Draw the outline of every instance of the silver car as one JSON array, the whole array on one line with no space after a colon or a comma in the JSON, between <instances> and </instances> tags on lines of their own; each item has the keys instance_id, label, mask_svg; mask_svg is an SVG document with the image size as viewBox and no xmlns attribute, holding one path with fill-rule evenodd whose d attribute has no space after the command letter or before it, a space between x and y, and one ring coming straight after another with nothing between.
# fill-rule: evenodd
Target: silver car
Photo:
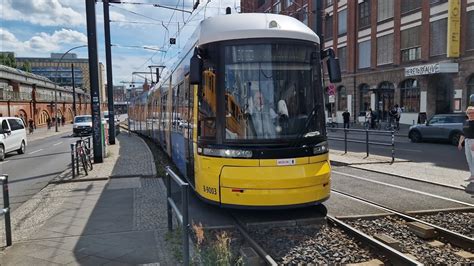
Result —
<instances>
[{"instance_id":1,"label":"silver car","mask_svg":"<svg viewBox=\"0 0 474 266\"><path fill-rule=\"evenodd\" d=\"M459 138L462 135L463 125L466 120L466 117L464 113L457 114L438 114L433 116L426 124L422 124L414 125L409 128L408 136L412 142L420 142L426 140L447 140L454 145L458 145Z\"/></svg>"}]
</instances>

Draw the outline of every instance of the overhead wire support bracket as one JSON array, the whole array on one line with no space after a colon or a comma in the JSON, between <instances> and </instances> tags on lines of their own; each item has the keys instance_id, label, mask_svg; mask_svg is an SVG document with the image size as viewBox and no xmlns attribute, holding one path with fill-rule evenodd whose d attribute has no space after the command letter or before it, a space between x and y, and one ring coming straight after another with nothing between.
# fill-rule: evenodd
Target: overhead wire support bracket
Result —
<instances>
[{"instance_id":1,"label":"overhead wire support bracket","mask_svg":"<svg viewBox=\"0 0 474 266\"><path fill-rule=\"evenodd\" d=\"M149 3L137 2L133 2L115 1L109 3L118 4L122 4L141 5L150 5L154 7L166 9L183 12L186 13L192 14L192 11L187 10L173 7L157 4ZM193 11L195 9L194 7Z\"/></svg>"}]
</instances>

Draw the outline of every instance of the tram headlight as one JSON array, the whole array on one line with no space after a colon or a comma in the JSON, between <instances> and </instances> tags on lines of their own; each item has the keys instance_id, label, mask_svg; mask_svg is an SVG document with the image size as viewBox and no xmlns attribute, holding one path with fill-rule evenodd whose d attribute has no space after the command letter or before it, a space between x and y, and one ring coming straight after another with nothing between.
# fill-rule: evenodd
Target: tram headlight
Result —
<instances>
[{"instance_id":1,"label":"tram headlight","mask_svg":"<svg viewBox=\"0 0 474 266\"><path fill-rule=\"evenodd\" d=\"M201 150L204 155L220 157L237 158L251 158L253 154L252 155L252 151L246 150L223 149L221 149L205 148Z\"/></svg>"},{"instance_id":2,"label":"tram headlight","mask_svg":"<svg viewBox=\"0 0 474 266\"><path fill-rule=\"evenodd\" d=\"M327 141L323 141L325 142L322 142L316 145L313 149L313 154L318 155L318 154L322 154L328 152L328 145Z\"/></svg>"}]
</instances>

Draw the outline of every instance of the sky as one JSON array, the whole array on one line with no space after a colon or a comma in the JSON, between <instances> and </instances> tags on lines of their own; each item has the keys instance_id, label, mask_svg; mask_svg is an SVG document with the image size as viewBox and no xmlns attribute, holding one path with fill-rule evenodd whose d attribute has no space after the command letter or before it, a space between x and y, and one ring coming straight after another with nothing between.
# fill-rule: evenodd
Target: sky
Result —
<instances>
[{"instance_id":1,"label":"sky","mask_svg":"<svg viewBox=\"0 0 474 266\"><path fill-rule=\"evenodd\" d=\"M123 0L123 4L111 4L110 9L112 54L114 85L118 85L123 81L128 82L133 81L140 82L144 80L141 76L131 74L135 71L149 71L148 65L166 65L170 67L172 63L179 55L187 40L201 20L208 17L225 14L225 7L231 7L234 11L239 10L240 0L202 0L199 6L192 14L155 7L151 3L191 11L195 0ZM13 51L16 57L49 57L51 53L63 53L76 46L87 44L87 32L86 23L85 0L0 0L0 51ZM103 2L97 2L96 7L97 31L99 50L99 61L105 64L103 9ZM88 58L87 48L80 48L71 52L77 54L79 58ZM176 45L169 45L169 37L176 37ZM150 49L126 47L133 46L146 47ZM166 51L156 51L158 49Z\"/></svg>"}]
</instances>

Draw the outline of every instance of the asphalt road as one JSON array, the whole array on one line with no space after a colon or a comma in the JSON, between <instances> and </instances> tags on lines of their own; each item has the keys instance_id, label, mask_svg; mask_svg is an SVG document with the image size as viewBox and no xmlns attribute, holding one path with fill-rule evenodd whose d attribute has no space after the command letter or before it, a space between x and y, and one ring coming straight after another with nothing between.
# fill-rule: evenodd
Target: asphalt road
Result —
<instances>
[{"instance_id":1,"label":"asphalt road","mask_svg":"<svg viewBox=\"0 0 474 266\"><path fill-rule=\"evenodd\" d=\"M49 181L69 167L70 163L70 143L74 143L77 138L70 137L71 132L65 132L65 133L29 142L27 146L25 154L19 155L15 152L9 153L3 162L0 162L0 173L9 175L9 180L10 202L13 210L29 199L46 186ZM3 197L0 201L3 207Z\"/></svg>"},{"instance_id":2,"label":"asphalt road","mask_svg":"<svg viewBox=\"0 0 474 266\"><path fill-rule=\"evenodd\" d=\"M367 199L401 211L416 211L449 208L464 207L472 207L474 204L474 197L460 189L456 189L428 183L362 170L344 166L340 167L333 166L331 187L336 190ZM329 213L336 216L357 215L383 213L380 209L378 209L336 193L331 193L331 197L325 204Z\"/></svg>"},{"instance_id":3,"label":"asphalt road","mask_svg":"<svg viewBox=\"0 0 474 266\"><path fill-rule=\"evenodd\" d=\"M448 143L442 142L434 142L412 143L407 137L397 136L395 138L395 156L399 159L409 160L415 162L428 162L440 167L462 170L468 170L468 166L465 158L464 151L458 151L457 147ZM385 156L391 156L391 147L373 145L369 145L370 154ZM352 143L348 142L348 151L357 152L366 152L366 144ZM372 142L387 143L391 143L391 136L370 135L368 139ZM329 149L344 150L344 141L329 140ZM352 133L348 133L348 139L362 140L365 141L365 133ZM344 138L343 132L328 132L328 138Z\"/></svg>"}]
</instances>

